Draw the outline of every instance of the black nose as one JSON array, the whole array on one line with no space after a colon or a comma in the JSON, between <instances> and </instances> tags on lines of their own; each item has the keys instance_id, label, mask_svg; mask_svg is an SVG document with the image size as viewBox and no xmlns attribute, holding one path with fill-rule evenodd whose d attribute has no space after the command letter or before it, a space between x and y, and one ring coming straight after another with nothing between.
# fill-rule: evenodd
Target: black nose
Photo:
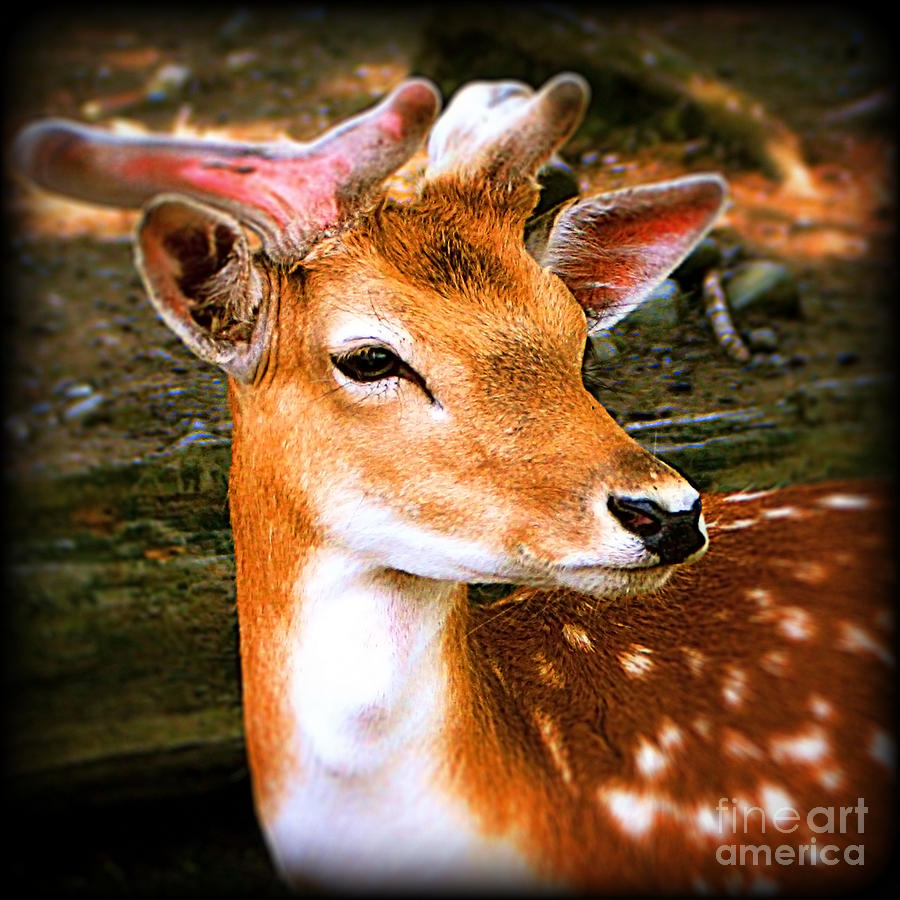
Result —
<instances>
[{"instance_id":1,"label":"black nose","mask_svg":"<svg viewBox=\"0 0 900 900\"><path fill-rule=\"evenodd\" d=\"M705 538L699 527L701 504L699 497L690 509L677 512L668 512L653 500L624 498L611 495L608 501L608 509L626 529L642 538L647 549L656 554L662 563L669 564L680 563L705 545Z\"/></svg>"}]
</instances>

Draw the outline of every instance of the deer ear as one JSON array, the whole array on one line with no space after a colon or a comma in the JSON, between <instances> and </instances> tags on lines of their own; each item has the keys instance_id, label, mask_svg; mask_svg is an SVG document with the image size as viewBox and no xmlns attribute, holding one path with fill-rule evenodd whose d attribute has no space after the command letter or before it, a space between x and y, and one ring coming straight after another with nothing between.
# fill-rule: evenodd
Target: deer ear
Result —
<instances>
[{"instance_id":1,"label":"deer ear","mask_svg":"<svg viewBox=\"0 0 900 900\"><path fill-rule=\"evenodd\" d=\"M136 261L151 301L164 321L198 357L219 367L241 382L251 380L264 350L266 335L266 321L263 286L265 282L255 267L245 233L236 220L221 211L179 195L160 195L146 206L137 229Z\"/></svg>"},{"instance_id":2,"label":"deer ear","mask_svg":"<svg viewBox=\"0 0 900 900\"><path fill-rule=\"evenodd\" d=\"M666 276L677 267L715 222L725 204L727 185L718 175L699 175L614 192L575 202L551 211L531 227L526 246L539 263L558 275L585 309L591 334L610 327L639 305Z\"/></svg>"}]
</instances>

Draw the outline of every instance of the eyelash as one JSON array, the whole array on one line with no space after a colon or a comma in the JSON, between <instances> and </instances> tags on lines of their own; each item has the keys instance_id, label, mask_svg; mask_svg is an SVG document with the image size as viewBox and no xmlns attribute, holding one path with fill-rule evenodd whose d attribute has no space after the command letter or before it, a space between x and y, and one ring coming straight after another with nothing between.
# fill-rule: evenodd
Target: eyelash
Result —
<instances>
[{"instance_id":1,"label":"eyelash","mask_svg":"<svg viewBox=\"0 0 900 900\"><path fill-rule=\"evenodd\" d=\"M336 370L353 383L363 385L373 385L391 379L404 379L418 386L432 403L439 405L422 377L391 350L380 344L367 344L342 353L331 354L331 361Z\"/></svg>"},{"instance_id":2,"label":"eyelash","mask_svg":"<svg viewBox=\"0 0 900 900\"><path fill-rule=\"evenodd\" d=\"M408 368L391 350L378 345L367 345L342 354L331 355L332 363L346 378L359 383L371 383L387 378L401 376L403 368Z\"/></svg>"}]
</instances>

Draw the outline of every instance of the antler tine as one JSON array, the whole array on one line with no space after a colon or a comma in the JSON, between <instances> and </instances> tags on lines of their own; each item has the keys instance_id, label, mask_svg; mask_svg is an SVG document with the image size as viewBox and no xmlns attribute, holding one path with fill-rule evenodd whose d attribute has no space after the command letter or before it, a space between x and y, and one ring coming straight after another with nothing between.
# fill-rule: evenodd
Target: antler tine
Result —
<instances>
[{"instance_id":1,"label":"antler tine","mask_svg":"<svg viewBox=\"0 0 900 900\"><path fill-rule=\"evenodd\" d=\"M432 130L428 144L429 165L426 174L427 179L450 171L469 176L481 170L497 181L533 176L538 170L572 134L583 118L590 95L589 85L584 78L574 73L561 73L550 80L537 92L519 81L474 82L463 87L454 97Z\"/></svg>"},{"instance_id":2,"label":"antler tine","mask_svg":"<svg viewBox=\"0 0 900 900\"><path fill-rule=\"evenodd\" d=\"M310 144L288 141L266 143L216 142L158 136L123 137L65 120L49 120L26 127L19 135L12 153L18 168L38 184L50 190L90 202L123 207L139 207L159 193L182 193L224 209L261 234L267 252L275 256L294 256L305 251L315 237L330 228L364 202L369 192L415 153L437 113L441 100L435 86L423 79L409 79L375 107L330 130Z\"/></svg>"}]
</instances>

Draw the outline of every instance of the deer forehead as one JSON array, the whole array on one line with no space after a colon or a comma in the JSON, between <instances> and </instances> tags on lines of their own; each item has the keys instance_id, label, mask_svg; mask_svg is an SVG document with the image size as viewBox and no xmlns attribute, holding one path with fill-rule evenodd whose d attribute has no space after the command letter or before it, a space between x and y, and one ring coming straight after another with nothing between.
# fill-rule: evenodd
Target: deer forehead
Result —
<instances>
[{"instance_id":1,"label":"deer forehead","mask_svg":"<svg viewBox=\"0 0 900 900\"><path fill-rule=\"evenodd\" d=\"M319 259L313 259L306 269L311 316L319 322L318 338L331 345L366 337L383 340L400 353L410 353L407 363L429 365L438 356L467 364L473 374L488 369L500 377L499 359L507 362L502 371L515 371L564 370L568 376L578 373L586 335L586 320L583 310L556 275L538 265L525 251L520 235L508 235L497 222L463 223L451 230L439 221L401 214L390 217L373 237L371 230L351 233Z\"/></svg>"}]
</instances>

